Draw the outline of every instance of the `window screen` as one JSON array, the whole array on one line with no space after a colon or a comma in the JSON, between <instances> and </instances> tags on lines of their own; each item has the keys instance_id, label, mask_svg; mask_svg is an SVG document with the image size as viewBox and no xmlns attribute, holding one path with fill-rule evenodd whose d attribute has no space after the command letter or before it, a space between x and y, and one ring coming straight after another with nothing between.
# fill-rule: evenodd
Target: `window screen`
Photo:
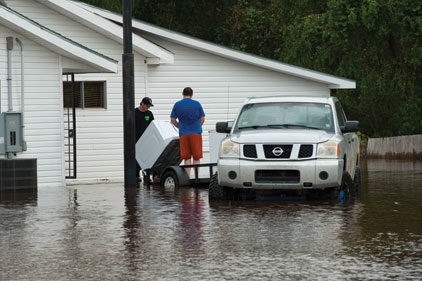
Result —
<instances>
[{"instance_id":1,"label":"window screen","mask_svg":"<svg viewBox=\"0 0 422 281\"><path fill-rule=\"evenodd\" d=\"M64 107L67 108L71 108L72 106L72 82L65 82L63 83L64 101ZM76 99L76 103L75 107L81 107L81 82L76 82L74 83Z\"/></svg>"},{"instance_id":2,"label":"window screen","mask_svg":"<svg viewBox=\"0 0 422 281\"><path fill-rule=\"evenodd\" d=\"M83 108L105 108L105 81L87 81L85 82L75 82L76 107ZM64 107L72 107L72 82L63 82L64 100Z\"/></svg>"},{"instance_id":3,"label":"window screen","mask_svg":"<svg viewBox=\"0 0 422 281\"><path fill-rule=\"evenodd\" d=\"M87 108L104 108L104 82L84 82L84 107Z\"/></svg>"}]
</instances>

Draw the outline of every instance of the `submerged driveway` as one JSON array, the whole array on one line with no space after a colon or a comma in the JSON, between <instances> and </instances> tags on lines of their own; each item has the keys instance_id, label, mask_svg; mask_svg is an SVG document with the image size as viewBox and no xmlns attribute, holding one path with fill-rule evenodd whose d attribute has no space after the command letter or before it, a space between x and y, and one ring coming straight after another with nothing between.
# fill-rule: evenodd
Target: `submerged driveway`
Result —
<instances>
[{"instance_id":1,"label":"submerged driveway","mask_svg":"<svg viewBox=\"0 0 422 281\"><path fill-rule=\"evenodd\" d=\"M307 280L348 279L415 280L422 276L422 187L422 163L369 161L367 167L363 167L361 200L341 204L337 202L275 201L246 201L209 204L207 189L185 188L166 190L160 187L142 187L138 189L125 189L120 185L93 185L64 188L39 188L38 194L2 194L0 198L0 280Z\"/></svg>"}]
</instances>

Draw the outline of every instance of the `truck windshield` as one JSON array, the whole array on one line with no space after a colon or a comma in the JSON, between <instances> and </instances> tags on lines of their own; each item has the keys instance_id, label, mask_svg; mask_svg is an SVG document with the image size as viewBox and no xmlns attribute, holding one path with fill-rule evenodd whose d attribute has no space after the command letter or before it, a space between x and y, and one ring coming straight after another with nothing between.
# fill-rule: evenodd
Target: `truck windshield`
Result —
<instances>
[{"instance_id":1,"label":"truck windshield","mask_svg":"<svg viewBox=\"0 0 422 281\"><path fill-rule=\"evenodd\" d=\"M315 129L333 132L334 128L333 116L330 104L318 103L286 102L279 102L277 103L262 103L248 104L243 107L236 123L235 130L256 129L262 128L295 129L299 128L306 129Z\"/></svg>"}]
</instances>

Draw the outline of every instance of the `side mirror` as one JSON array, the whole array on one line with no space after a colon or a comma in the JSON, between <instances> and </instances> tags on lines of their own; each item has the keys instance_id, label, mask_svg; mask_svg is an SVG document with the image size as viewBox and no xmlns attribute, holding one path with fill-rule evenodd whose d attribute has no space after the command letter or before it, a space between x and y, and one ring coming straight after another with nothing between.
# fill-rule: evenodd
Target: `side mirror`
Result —
<instances>
[{"instance_id":1,"label":"side mirror","mask_svg":"<svg viewBox=\"0 0 422 281\"><path fill-rule=\"evenodd\" d=\"M231 129L231 126L229 126L229 122L217 122L216 125L216 132L221 133L230 133Z\"/></svg>"},{"instance_id":2,"label":"side mirror","mask_svg":"<svg viewBox=\"0 0 422 281\"><path fill-rule=\"evenodd\" d=\"M228 126L228 127L230 130L230 132L234 124L234 121L232 120L228 121L227 120Z\"/></svg>"},{"instance_id":3,"label":"side mirror","mask_svg":"<svg viewBox=\"0 0 422 281\"><path fill-rule=\"evenodd\" d=\"M353 132L357 132L359 129L359 121L346 121L345 126L341 127L341 131L344 133Z\"/></svg>"}]
</instances>

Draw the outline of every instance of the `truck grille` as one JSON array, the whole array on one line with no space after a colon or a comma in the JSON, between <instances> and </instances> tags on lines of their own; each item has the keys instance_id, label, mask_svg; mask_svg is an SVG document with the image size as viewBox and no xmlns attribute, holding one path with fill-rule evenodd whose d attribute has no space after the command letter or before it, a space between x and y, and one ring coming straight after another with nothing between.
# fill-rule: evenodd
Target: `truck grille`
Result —
<instances>
[{"instance_id":1,"label":"truck grille","mask_svg":"<svg viewBox=\"0 0 422 281\"><path fill-rule=\"evenodd\" d=\"M255 171L255 182L258 183L299 183L300 181L300 172L297 170L259 170Z\"/></svg>"},{"instance_id":2,"label":"truck grille","mask_svg":"<svg viewBox=\"0 0 422 281\"><path fill-rule=\"evenodd\" d=\"M307 158L312 156L313 154L313 145L301 145L299 152L298 158Z\"/></svg>"},{"instance_id":3,"label":"truck grille","mask_svg":"<svg viewBox=\"0 0 422 281\"><path fill-rule=\"evenodd\" d=\"M243 153L245 157L253 158L257 158L257 153L256 146L254 145L244 145L243 148Z\"/></svg>"},{"instance_id":4,"label":"truck grille","mask_svg":"<svg viewBox=\"0 0 422 281\"><path fill-rule=\"evenodd\" d=\"M264 149L264 153L266 158L279 158L277 159L284 158L290 158L291 153L292 149L292 145L264 145L263 147ZM282 152L281 153L281 154L278 153Z\"/></svg>"}]
</instances>

